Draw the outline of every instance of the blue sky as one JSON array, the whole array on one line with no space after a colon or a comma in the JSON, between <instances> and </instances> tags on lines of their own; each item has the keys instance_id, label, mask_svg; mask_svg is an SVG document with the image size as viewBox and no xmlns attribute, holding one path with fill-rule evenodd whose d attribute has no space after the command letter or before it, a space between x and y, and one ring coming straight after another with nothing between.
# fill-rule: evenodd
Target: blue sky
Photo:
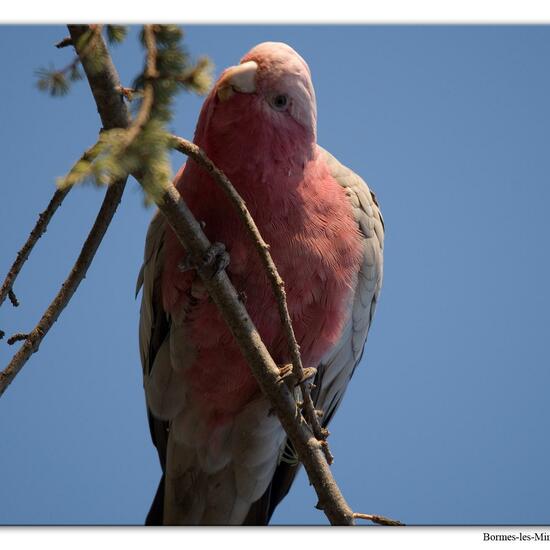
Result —
<instances>
[{"instance_id":1,"label":"blue sky","mask_svg":"<svg viewBox=\"0 0 550 550\"><path fill-rule=\"evenodd\" d=\"M410 524L548 524L550 376L547 332L550 319L550 264L547 256L549 229L550 27L475 26L221 26L185 26L187 43L192 55L209 54L219 72L260 41L275 40L290 43L309 63L317 93L319 143L362 176L377 193L386 221L385 284L364 358L330 430L336 480L354 510L391 516ZM143 207L142 193L133 179L87 278L42 345L0 400L1 473L0 524L142 524L161 471L148 433L137 344L138 303L133 295L147 224L154 210ZM0 59L4 76L0 89L2 178L0 272L2 278L54 188L54 182L96 138L100 122L87 85L81 81L66 98L53 99L35 89L34 70L45 65L64 66L72 54L52 46L67 34L65 27L0 26ZM72 190L14 286L22 306L15 310L7 302L0 310L0 328L10 334L32 328L70 270L104 194L90 185ZM317 498L303 473L273 518L276 524L327 523L314 506ZM112 53L124 83L129 84L142 65L135 32ZM182 136L191 137L202 99L184 94L179 98L172 128ZM6 365L15 349L0 341L1 366ZM175 170L183 159L173 156Z\"/></svg>"}]
</instances>

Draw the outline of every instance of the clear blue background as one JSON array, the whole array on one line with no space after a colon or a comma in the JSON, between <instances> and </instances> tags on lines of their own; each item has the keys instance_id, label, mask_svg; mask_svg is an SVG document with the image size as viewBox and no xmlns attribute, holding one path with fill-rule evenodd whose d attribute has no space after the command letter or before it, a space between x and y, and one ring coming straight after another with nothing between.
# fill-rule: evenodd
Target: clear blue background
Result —
<instances>
[{"instance_id":1,"label":"clear blue background","mask_svg":"<svg viewBox=\"0 0 550 550\"><path fill-rule=\"evenodd\" d=\"M550 522L549 471L550 378L548 344L550 302L548 253L550 188L550 27L348 26L186 26L186 40L193 55L209 54L220 72L260 41L287 41L309 62L317 92L320 143L367 180L378 195L386 221L385 284L364 360L330 429L336 479L354 511L388 515L410 524L526 524ZM146 228L153 211L143 207L142 193L132 179L100 251L77 294L31 360L0 399L0 524L142 524L161 473L148 433L137 345L138 301L134 301L134 283L140 265ZM54 188L54 182L96 138L100 123L87 84L78 82L67 98L53 99L35 89L34 69L52 63L59 68L71 59L71 52L52 47L67 34L65 27L5 27L0 27L0 146L2 199L0 203L0 273L2 278ZM32 329L69 271L103 197L103 191L87 185L73 190L56 216L14 286L22 305L16 310L7 301L0 310L0 328L9 334ZM303 473L274 517L273 524L326 523L324 515L313 508L317 498ZM112 51L124 83L129 85L142 64L135 28L126 43ZM202 99L181 95L172 127L180 135L191 137ZM14 350L0 341L1 364L5 367ZM183 159L174 155L174 169Z\"/></svg>"}]
</instances>

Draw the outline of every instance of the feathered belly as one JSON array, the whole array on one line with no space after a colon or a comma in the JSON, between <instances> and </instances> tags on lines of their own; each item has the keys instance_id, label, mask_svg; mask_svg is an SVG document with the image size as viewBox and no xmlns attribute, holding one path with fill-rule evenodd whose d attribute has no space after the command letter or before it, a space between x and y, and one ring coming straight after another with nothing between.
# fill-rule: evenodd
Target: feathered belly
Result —
<instances>
[{"instance_id":1,"label":"feathered belly","mask_svg":"<svg viewBox=\"0 0 550 550\"><path fill-rule=\"evenodd\" d=\"M350 289L346 275L328 265L325 258L310 248L299 247L287 242L271 245L271 250L285 284L288 306L297 340L300 345L304 367L316 366L321 357L338 338L344 320ZM229 329L212 301L206 298L197 303L186 305L188 311L185 322L196 353L193 363L186 371L192 400L198 403L220 422L237 413L259 390L252 373ZM244 257L242 250L236 245L234 258L228 272L233 283L245 302L245 306L275 362L280 365L290 363L290 353L271 285L253 249ZM191 284L201 284L195 279ZM228 245L230 255L232 247Z\"/></svg>"}]
</instances>

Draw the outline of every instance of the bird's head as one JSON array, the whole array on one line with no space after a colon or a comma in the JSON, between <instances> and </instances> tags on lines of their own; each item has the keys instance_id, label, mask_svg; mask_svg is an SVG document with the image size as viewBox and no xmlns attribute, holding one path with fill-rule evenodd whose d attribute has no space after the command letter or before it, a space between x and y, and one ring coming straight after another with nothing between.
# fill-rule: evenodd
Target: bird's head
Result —
<instances>
[{"instance_id":1,"label":"bird's head","mask_svg":"<svg viewBox=\"0 0 550 550\"><path fill-rule=\"evenodd\" d=\"M309 68L301 56L288 45L276 42L265 42L254 47L241 59L240 64L227 68L220 76L204 105L196 132L195 141L208 150L213 145L218 146L222 144L233 149L233 154L243 154L245 149L250 155L268 151L270 155L283 157L298 146L312 147L316 140L316 101Z\"/></svg>"}]
</instances>

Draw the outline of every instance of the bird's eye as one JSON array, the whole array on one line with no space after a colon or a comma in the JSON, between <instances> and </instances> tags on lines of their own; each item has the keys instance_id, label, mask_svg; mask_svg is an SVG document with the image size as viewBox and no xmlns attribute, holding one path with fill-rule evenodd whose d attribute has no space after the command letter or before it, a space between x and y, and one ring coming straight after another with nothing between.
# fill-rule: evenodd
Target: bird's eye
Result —
<instances>
[{"instance_id":1,"label":"bird's eye","mask_svg":"<svg viewBox=\"0 0 550 550\"><path fill-rule=\"evenodd\" d=\"M283 111L287 108L288 104L288 96L284 94L280 94L273 97L272 101L272 105L276 110Z\"/></svg>"}]
</instances>

